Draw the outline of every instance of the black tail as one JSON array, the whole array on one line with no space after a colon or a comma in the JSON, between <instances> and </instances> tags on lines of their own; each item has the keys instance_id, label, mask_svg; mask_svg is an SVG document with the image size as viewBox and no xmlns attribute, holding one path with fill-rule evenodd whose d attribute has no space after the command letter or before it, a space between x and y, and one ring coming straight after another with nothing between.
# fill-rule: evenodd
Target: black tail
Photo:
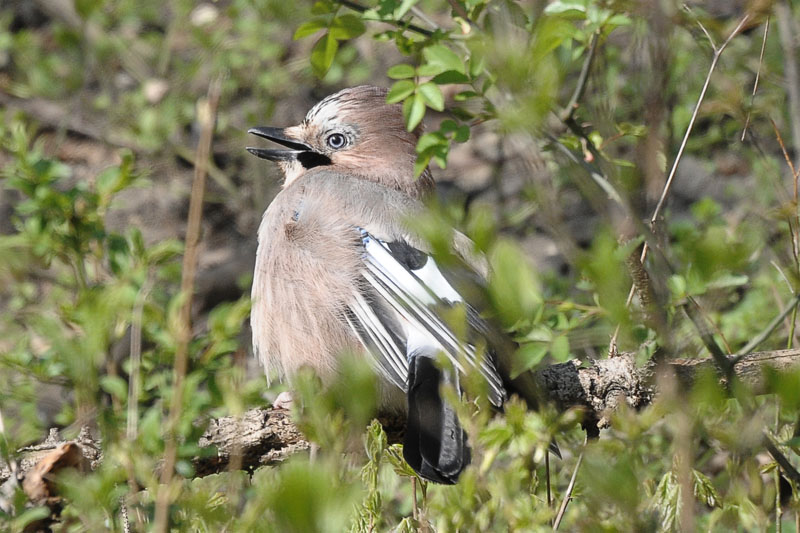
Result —
<instances>
[{"instance_id":1,"label":"black tail","mask_svg":"<svg viewBox=\"0 0 800 533\"><path fill-rule=\"evenodd\" d=\"M432 358L424 356L411 357L409 368L408 393L408 417L403 450L405 460L424 479L443 484L454 484L465 467L470 463L471 457L466 434L460 424L454 409L442 399L439 390L441 384L453 384L457 386L457 376L455 372L443 371L437 368Z\"/></svg>"}]
</instances>

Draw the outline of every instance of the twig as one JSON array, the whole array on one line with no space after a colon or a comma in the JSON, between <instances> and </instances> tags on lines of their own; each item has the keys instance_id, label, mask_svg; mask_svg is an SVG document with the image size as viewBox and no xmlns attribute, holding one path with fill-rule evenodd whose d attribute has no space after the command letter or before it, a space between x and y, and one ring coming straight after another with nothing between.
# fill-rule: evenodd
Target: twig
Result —
<instances>
[{"instance_id":1,"label":"twig","mask_svg":"<svg viewBox=\"0 0 800 533\"><path fill-rule=\"evenodd\" d=\"M763 38L759 57L759 61L748 110L740 141L744 141L751 118L752 108L754 104L754 100L757 90L760 77L760 73L763 62L764 53L770 24L770 16L766 18Z\"/></svg>"},{"instance_id":2,"label":"twig","mask_svg":"<svg viewBox=\"0 0 800 533\"><path fill-rule=\"evenodd\" d=\"M173 377L173 394L166 426L164 462L161 475L161 485L156 498L155 521L155 532L164 533L168 530L168 512L172 482L177 454L177 439L175 434L183 404L184 382L188 364L188 349L192 334L191 319L191 308L198 258L203 203L208 162L216 117L216 111L220 95L222 79L218 76L209 86L207 97L198 107L198 119L203 128L198 142L187 226L186 245L182 269L181 293L184 299L180 311L180 330L175 355Z\"/></svg>"},{"instance_id":3,"label":"twig","mask_svg":"<svg viewBox=\"0 0 800 533\"><path fill-rule=\"evenodd\" d=\"M623 211L630 216L631 220L636 223L635 217L631 216L631 210L607 178L589 164L575 156L569 149L552 136L548 134L548 138L558 150L565 154L570 160L584 167L592 178ZM714 340L706 334L705 329L694 312L695 307L704 315L702 309L696 301L690 298L690 302L694 307L687 307L687 316L692 321L700 335L702 341L707 349L714 357L729 378L731 378L732 366L727 364L727 359L722 351L717 346ZM636 228L646 237L642 257L639 261L643 264L646 253L645 248L648 241L654 241L655 237L652 231L652 226L639 223ZM609 343L609 351L610 357L617 353L617 340L620 329L618 325ZM630 305L633 293L637 290L637 286L634 282L626 305ZM669 268L670 272L674 274L674 270L669 266L669 262L662 256L663 261Z\"/></svg>"},{"instance_id":4,"label":"twig","mask_svg":"<svg viewBox=\"0 0 800 533\"><path fill-rule=\"evenodd\" d=\"M231 178L215 164L213 160L209 160L207 167L208 176L212 178L225 192L233 197L238 193L238 188ZM175 156L193 165L195 156L191 148L175 143L170 143L170 147L174 150Z\"/></svg>"},{"instance_id":5,"label":"twig","mask_svg":"<svg viewBox=\"0 0 800 533\"><path fill-rule=\"evenodd\" d=\"M418 7L418 6L414 5L410 8L410 12L415 16L427 24L431 29L435 30L439 29L439 25L429 17Z\"/></svg>"},{"instance_id":6,"label":"twig","mask_svg":"<svg viewBox=\"0 0 800 533\"><path fill-rule=\"evenodd\" d=\"M126 438L132 444L137 435L139 387L142 340L142 322L143 308L152 284L152 279L149 272L137 296L132 313L131 328L130 357L130 380L128 390L128 401L126 431Z\"/></svg>"},{"instance_id":7,"label":"twig","mask_svg":"<svg viewBox=\"0 0 800 533\"><path fill-rule=\"evenodd\" d=\"M553 502L552 497L551 490L550 467L550 454L549 449L545 455L545 464L546 486L546 493L547 503L548 507L552 507Z\"/></svg>"},{"instance_id":8,"label":"twig","mask_svg":"<svg viewBox=\"0 0 800 533\"><path fill-rule=\"evenodd\" d=\"M800 473L777 447L770 437L765 432L763 436L766 449L772 455L776 462L783 470L785 475L796 484L800 484Z\"/></svg>"},{"instance_id":9,"label":"twig","mask_svg":"<svg viewBox=\"0 0 800 533\"><path fill-rule=\"evenodd\" d=\"M769 337L769 336L792 311L800 302L800 294L796 294L792 298L784 310L771 321L762 332L752 339L742 348L736 353L732 360L734 365L751 352L760 344Z\"/></svg>"},{"instance_id":10,"label":"twig","mask_svg":"<svg viewBox=\"0 0 800 533\"><path fill-rule=\"evenodd\" d=\"M789 156L781 135L774 120L770 119L775 134L787 164L792 175L794 208L797 215L797 228L792 222L791 218L787 221L791 236L792 248L792 253L795 264L795 269L796 273L800 273L800 242L798 242L798 229L800 229L800 212L797 211L800 199L798 195L798 174L800 170L795 171L795 167ZM787 347L792 347L797 316L797 305L792 305L792 313L787 342ZM786 281L792 294L796 294L793 288L780 268L777 268Z\"/></svg>"},{"instance_id":11,"label":"twig","mask_svg":"<svg viewBox=\"0 0 800 533\"><path fill-rule=\"evenodd\" d=\"M750 18L750 14L746 14L719 48L714 43L710 35L702 24L698 20L698 23L708 38L714 51L711 63L700 94L697 100L687 128L657 204L649 222L652 230L657 221L672 185L676 172L689 138L691 134L701 106L710 83L711 77L722 53L730 42L741 30ZM648 241L646 240L643 246L639 262L644 263L649 251ZM635 293L635 286L631 286L625 305L630 306ZM618 326L612 338L612 344L615 343L619 330Z\"/></svg>"},{"instance_id":12,"label":"twig","mask_svg":"<svg viewBox=\"0 0 800 533\"><path fill-rule=\"evenodd\" d=\"M796 292L788 278L781 267L774 261L776 260L771 260L770 263L778 272L786 284L788 289L792 295Z\"/></svg>"},{"instance_id":13,"label":"twig","mask_svg":"<svg viewBox=\"0 0 800 533\"><path fill-rule=\"evenodd\" d=\"M578 106L578 101L581 99L586 87L593 60L595 56L600 33L598 29L592 36L579 76L578 81L569 102L561 112L560 117L565 123L573 119L574 114Z\"/></svg>"},{"instance_id":14,"label":"twig","mask_svg":"<svg viewBox=\"0 0 800 533\"><path fill-rule=\"evenodd\" d=\"M574 155L572 151L551 135L547 134L548 140L564 155L573 162L583 167L588 172L591 177L609 197L612 200L627 211L627 206L620 195L606 177L599 172L591 165Z\"/></svg>"},{"instance_id":15,"label":"twig","mask_svg":"<svg viewBox=\"0 0 800 533\"><path fill-rule=\"evenodd\" d=\"M781 491L780 487L781 475L781 469L779 465L775 470L774 476L775 490L775 515L776 533L782 533L782 519L783 511L781 501ZM776 435L780 428L780 410L781 404L780 397L778 397L776 402L775 413L775 429Z\"/></svg>"},{"instance_id":16,"label":"twig","mask_svg":"<svg viewBox=\"0 0 800 533\"><path fill-rule=\"evenodd\" d=\"M694 492L692 469L692 423L686 410L676 408L675 437L675 463L676 475L680 490L679 502L681 507L681 511L679 519L680 531L687 533L695 531ZM677 400L677 388L670 387L675 395L674 400Z\"/></svg>"},{"instance_id":17,"label":"twig","mask_svg":"<svg viewBox=\"0 0 800 533\"><path fill-rule=\"evenodd\" d=\"M711 43L714 50L713 58L706 77L703 87L696 103L691 117L680 146L672 166L660 198L652 215L650 222L654 225L657 220L668 194L678 166L694 126L700 108L710 83L710 80L722 53L731 41L741 30L750 17L747 13L719 48L715 47L712 40Z\"/></svg>"},{"instance_id":18,"label":"twig","mask_svg":"<svg viewBox=\"0 0 800 533\"><path fill-rule=\"evenodd\" d=\"M469 27L476 26L476 23L471 20L468 14L464 8L455 0L448 0L448 2L457 15L460 17L471 26Z\"/></svg>"},{"instance_id":19,"label":"twig","mask_svg":"<svg viewBox=\"0 0 800 533\"><path fill-rule=\"evenodd\" d=\"M557 530L566 511L567 506L572 497L572 495L578 471L583 459L586 446L588 442L588 435L584 441L582 450L578 458L563 500L560 507L553 524L553 531Z\"/></svg>"},{"instance_id":20,"label":"twig","mask_svg":"<svg viewBox=\"0 0 800 533\"><path fill-rule=\"evenodd\" d=\"M792 142L795 152L795 157L798 162L796 166L800 166L800 119L800 77L797 66L795 36L791 26L793 19L792 11L787 1L778 1L775 6L778 31L783 52L783 59L789 108L789 120L792 133Z\"/></svg>"},{"instance_id":21,"label":"twig","mask_svg":"<svg viewBox=\"0 0 800 533\"><path fill-rule=\"evenodd\" d=\"M770 121L779 144L782 150L782 153L785 159L794 179L794 197L796 202L798 195L798 182L797 180L799 171L795 171L795 166L791 159L785 146L785 144L778 128L774 120L770 119Z\"/></svg>"},{"instance_id":22,"label":"twig","mask_svg":"<svg viewBox=\"0 0 800 533\"><path fill-rule=\"evenodd\" d=\"M687 296L688 304L683 306L684 311L695 327L703 344L710 354L717 368L723 372L728 384L730 384L735 377L734 367L735 363L719 347L713 337L706 328L703 327L703 319L705 319L705 314L700 306L693 297ZM697 312L701 316L696 316Z\"/></svg>"},{"instance_id":23,"label":"twig","mask_svg":"<svg viewBox=\"0 0 800 533\"><path fill-rule=\"evenodd\" d=\"M405 22L401 20L385 20L377 19L376 22L382 22L405 28L409 30L424 36L429 37L433 35L433 32L416 25ZM350 0L334 0L339 4L362 14L370 9L355 2Z\"/></svg>"},{"instance_id":24,"label":"twig","mask_svg":"<svg viewBox=\"0 0 800 533\"><path fill-rule=\"evenodd\" d=\"M733 352L724 334L718 326L700 305L694 297L688 295L687 299L694 307L704 320L719 337L725 351L720 354L724 356ZM716 341L711 342L716 346Z\"/></svg>"}]
</instances>

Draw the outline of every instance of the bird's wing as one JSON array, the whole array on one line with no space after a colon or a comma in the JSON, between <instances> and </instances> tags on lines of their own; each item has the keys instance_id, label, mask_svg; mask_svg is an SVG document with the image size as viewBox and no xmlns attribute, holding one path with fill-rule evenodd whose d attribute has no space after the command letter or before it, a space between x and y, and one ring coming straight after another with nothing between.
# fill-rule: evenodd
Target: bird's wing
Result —
<instances>
[{"instance_id":1,"label":"bird's wing","mask_svg":"<svg viewBox=\"0 0 800 533\"><path fill-rule=\"evenodd\" d=\"M363 250L363 279L368 290L359 292L350 307L349 323L367 349L375 358L377 367L384 377L405 391L408 387L409 364L418 355L432 356L440 352L444 353L457 370L464 372L464 363L479 369L489 386L489 398L495 406L501 406L506 398L505 388L490 353L483 357L473 345L460 339L437 313L439 307L462 303L466 305L469 324L474 331L480 334L486 330L486 325L474 310L464 303L462 297L445 278L433 258L402 240L387 242L378 239L365 230L359 228Z\"/></svg>"}]
</instances>

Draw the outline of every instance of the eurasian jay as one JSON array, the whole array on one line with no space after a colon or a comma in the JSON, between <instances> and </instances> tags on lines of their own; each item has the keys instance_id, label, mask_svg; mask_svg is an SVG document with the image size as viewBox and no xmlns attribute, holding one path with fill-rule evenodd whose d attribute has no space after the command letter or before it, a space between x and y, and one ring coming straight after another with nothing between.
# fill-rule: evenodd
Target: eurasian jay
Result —
<instances>
[{"instance_id":1,"label":"eurasian jay","mask_svg":"<svg viewBox=\"0 0 800 533\"><path fill-rule=\"evenodd\" d=\"M387 89L363 85L328 96L310 110L301 124L287 128L257 127L248 132L286 147L281 150L246 148L255 156L277 162L286 177L282 189L265 211L258 233L258 246L252 290L251 321L254 351L266 369L288 377L304 366L310 367L324 380L337 372L337 356L346 351L361 353L379 375L382 408L408 412L403 451L405 459L421 477L439 483L453 484L470 461L470 447L454 410L440 395L443 383L460 391L459 380L465 364L475 366L486 381L489 399L499 409L513 391L534 405L537 400L533 378L528 373L511 380L509 345L465 302L471 334L483 337L491 347L485 356L469 342L462 342L436 310L464 300L429 254L427 245L405 225L410 216L423 209L421 201L434 187L428 170L415 180L416 144L421 131L407 132L400 104L386 104ZM474 256L467 238L456 232L455 252L467 257ZM435 359L443 353L450 361L449 370L440 368Z\"/></svg>"}]
</instances>

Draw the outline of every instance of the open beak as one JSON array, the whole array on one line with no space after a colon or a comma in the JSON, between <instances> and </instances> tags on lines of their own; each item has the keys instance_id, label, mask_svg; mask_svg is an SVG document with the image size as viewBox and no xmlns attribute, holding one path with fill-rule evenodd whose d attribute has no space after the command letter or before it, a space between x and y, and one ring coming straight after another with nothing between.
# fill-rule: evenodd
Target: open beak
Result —
<instances>
[{"instance_id":1,"label":"open beak","mask_svg":"<svg viewBox=\"0 0 800 533\"><path fill-rule=\"evenodd\" d=\"M260 158L278 162L297 160L301 154L313 152L312 148L306 144L287 136L283 128L265 127L256 127L248 130L248 133L261 137L286 147L290 149L286 150L270 150L252 147L247 147L246 150L252 154Z\"/></svg>"}]
</instances>

